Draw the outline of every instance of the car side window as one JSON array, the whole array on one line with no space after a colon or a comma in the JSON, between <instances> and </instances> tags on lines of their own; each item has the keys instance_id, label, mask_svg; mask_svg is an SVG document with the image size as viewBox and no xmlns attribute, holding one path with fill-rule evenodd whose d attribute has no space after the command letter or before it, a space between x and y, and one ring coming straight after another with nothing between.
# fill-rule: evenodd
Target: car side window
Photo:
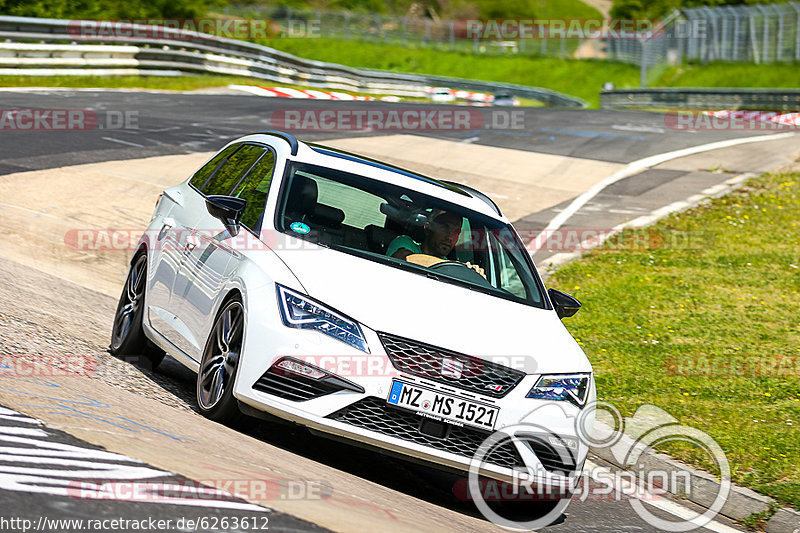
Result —
<instances>
[{"instance_id":1,"label":"car side window","mask_svg":"<svg viewBox=\"0 0 800 533\"><path fill-rule=\"evenodd\" d=\"M267 196L272 179L275 165L275 155L271 150L267 150L244 177L231 195L247 200L247 205L241 221L248 228L256 230L262 213L265 207Z\"/></svg>"},{"instance_id":2,"label":"car side window","mask_svg":"<svg viewBox=\"0 0 800 533\"><path fill-rule=\"evenodd\" d=\"M225 160L240 148L241 144L230 146L217 154L194 174L189 183L201 192L210 178Z\"/></svg>"},{"instance_id":3,"label":"car side window","mask_svg":"<svg viewBox=\"0 0 800 533\"><path fill-rule=\"evenodd\" d=\"M234 188L240 181L243 176L265 151L264 147L253 145L245 145L227 158L223 164L210 178L201 190L206 195L230 195Z\"/></svg>"}]
</instances>

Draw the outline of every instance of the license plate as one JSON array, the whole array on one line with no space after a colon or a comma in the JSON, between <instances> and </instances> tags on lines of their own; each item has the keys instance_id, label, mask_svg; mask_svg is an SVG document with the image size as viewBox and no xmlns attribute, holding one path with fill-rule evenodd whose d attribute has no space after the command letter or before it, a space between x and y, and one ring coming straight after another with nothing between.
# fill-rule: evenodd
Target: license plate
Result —
<instances>
[{"instance_id":1,"label":"license plate","mask_svg":"<svg viewBox=\"0 0 800 533\"><path fill-rule=\"evenodd\" d=\"M387 400L389 404L411 410L429 418L452 423L458 426L467 425L489 430L493 430L500 408L485 404L443 393L430 389L398 381L394 381Z\"/></svg>"}]
</instances>

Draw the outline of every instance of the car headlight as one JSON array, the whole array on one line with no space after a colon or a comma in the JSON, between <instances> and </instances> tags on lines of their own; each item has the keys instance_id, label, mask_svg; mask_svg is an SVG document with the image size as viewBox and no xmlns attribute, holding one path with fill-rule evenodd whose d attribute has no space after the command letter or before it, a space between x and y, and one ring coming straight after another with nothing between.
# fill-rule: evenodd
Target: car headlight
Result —
<instances>
[{"instance_id":1,"label":"car headlight","mask_svg":"<svg viewBox=\"0 0 800 533\"><path fill-rule=\"evenodd\" d=\"M367 344L359 325L355 322L301 294L280 285L276 285L278 294L279 305L283 321L286 326L302 329L311 329L332 337L357 348L362 351L369 353Z\"/></svg>"},{"instance_id":2,"label":"car headlight","mask_svg":"<svg viewBox=\"0 0 800 533\"><path fill-rule=\"evenodd\" d=\"M542 375L537 382L526 395L527 398L543 399L561 401L568 401L579 407L583 407L585 405L589 390L590 374L566 374L564 375Z\"/></svg>"}]
</instances>

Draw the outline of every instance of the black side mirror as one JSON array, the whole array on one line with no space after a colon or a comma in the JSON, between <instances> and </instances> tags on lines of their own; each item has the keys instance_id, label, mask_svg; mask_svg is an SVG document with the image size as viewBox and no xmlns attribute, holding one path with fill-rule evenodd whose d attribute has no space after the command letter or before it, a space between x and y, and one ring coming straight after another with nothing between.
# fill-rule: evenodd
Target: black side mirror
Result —
<instances>
[{"instance_id":1,"label":"black side mirror","mask_svg":"<svg viewBox=\"0 0 800 533\"><path fill-rule=\"evenodd\" d=\"M550 288L548 293L553 304L556 312L559 318L571 317L577 313L581 306L580 301L570 295L556 289Z\"/></svg>"},{"instance_id":2,"label":"black side mirror","mask_svg":"<svg viewBox=\"0 0 800 533\"><path fill-rule=\"evenodd\" d=\"M241 218L247 205L247 200L235 197L220 195L211 195L206 197L206 206L208 211L212 216L221 220L232 237L237 235L239 231Z\"/></svg>"}]
</instances>

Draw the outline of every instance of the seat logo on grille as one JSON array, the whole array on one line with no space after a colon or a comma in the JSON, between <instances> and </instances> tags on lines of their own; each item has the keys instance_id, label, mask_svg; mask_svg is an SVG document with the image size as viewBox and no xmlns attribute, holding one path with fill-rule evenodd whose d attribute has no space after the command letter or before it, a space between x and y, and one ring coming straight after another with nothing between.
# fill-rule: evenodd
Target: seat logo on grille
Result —
<instances>
[{"instance_id":1,"label":"seat logo on grille","mask_svg":"<svg viewBox=\"0 0 800 533\"><path fill-rule=\"evenodd\" d=\"M443 358L442 361L441 375L444 377L448 377L456 379L460 379L463 371L464 365L462 362L455 359L447 358Z\"/></svg>"}]
</instances>

